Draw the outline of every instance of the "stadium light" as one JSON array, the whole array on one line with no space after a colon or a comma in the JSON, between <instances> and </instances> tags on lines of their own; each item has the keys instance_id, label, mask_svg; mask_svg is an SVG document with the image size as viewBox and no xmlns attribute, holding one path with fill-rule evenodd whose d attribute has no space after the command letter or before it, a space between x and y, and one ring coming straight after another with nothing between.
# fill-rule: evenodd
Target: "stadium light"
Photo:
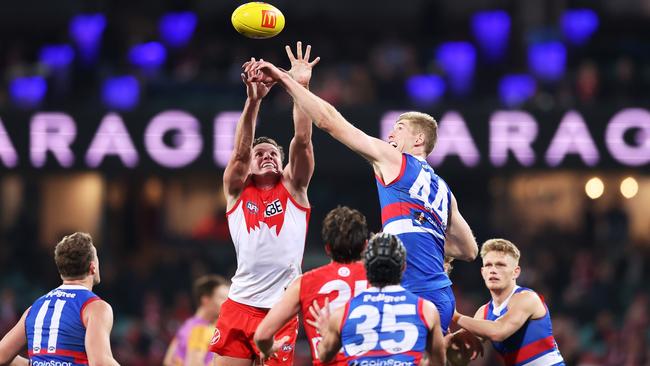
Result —
<instances>
[{"instance_id":1,"label":"stadium light","mask_svg":"<svg viewBox=\"0 0 650 366\"><path fill-rule=\"evenodd\" d=\"M509 107L514 107L522 104L534 96L536 89L536 82L534 78L526 74L511 74L503 76L499 83L499 94L503 104Z\"/></svg>"},{"instance_id":2,"label":"stadium light","mask_svg":"<svg viewBox=\"0 0 650 366\"><path fill-rule=\"evenodd\" d=\"M604 192L604 184L601 179L597 177L593 177L586 182L585 188L585 192L589 198L594 199L601 197Z\"/></svg>"},{"instance_id":3,"label":"stadium light","mask_svg":"<svg viewBox=\"0 0 650 366\"><path fill-rule=\"evenodd\" d=\"M15 105L21 108L32 108L36 107L41 103L45 96L47 91L47 83L45 79L39 76L31 76L29 77L19 77L12 80L9 88L10 96Z\"/></svg>"},{"instance_id":4,"label":"stadium light","mask_svg":"<svg viewBox=\"0 0 650 366\"><path fill-rule=\"evenodd\" d=\"M197 22L197 16L192 12L186 11L184 12L174 12L168 13L162 16L159 22L159 30L162 40L168 45L172 47L183 47L188 43L193 35Z\"/></svg>"},{"instance_id":5,"label":"stadium light","mask_svg":"<svg viewBox=\"0 0 650 366\"><path fill-rule=\"evenodd\" d=\"M131 110L138 104L140 95L139 84L136 78L132 76L123 76L119 77L110 78L104 81L102 89L102 98L103 102L108 108L118 110Z\"/></svg>"},{"instance_id":6,"label":"stadium light","mask_svg":"<svg viewBox=\"0 0 650 366\"><path fill-rule=\"evenodd\" d=\"M104 15L100 13L93 14L81 14L73 17L69 25L69 32L70 36L74 41L78 49L82 61L89 63L95 61L104 30L106 26L106 20Z\"/></svg>"},{"instance_id":7,"label":"stadium light","mask_svg":"<svg viewBox=\"0 0 650 366\"><path fill-rule=\"evenodd\" d=\"M437 50L436 57L437 61L447 75L449 88L453 94L460 95L464 95L470 92L476 64L476 52L474 46L468 42L447 42L441 44Z\"/></svg>"},{"instance_id":8,"label":"stadium light","mask_svg":"<svg viewBox=\"0 0 650 366\"><path fill-rule=\"evenodd\" d=\"M166 61L167 53L163 45L158 42L149 42L147 43L137 44L132 47L129 53L129 60L132 65L139 67L145 70L154 70L161 66Z\"/></svg>"},{"instance_id":9,"label":"stadium light","mask_svg":"<svg viewBox=\"0 0 650 366\"><path fill-rule=\"evenodd\" d=\"M557 81L563 77L566 69L566 48L560 41L549 41L547 42L540 42L531 44L528 49L528 63L530 71L537 77L543 81L552 82Z\"/></svg>"},{"instance_id":10,"label":"stadium light","mask_svg":"<svg viewBox=\"0 0 650 366\"><path fill-rule=\"evenodd\" d=\"M582 45L586 44L597 30L599 26L599 18L595 11L591 9L569 9L564 12L561 19L561 25L564 37L572 44L577 45Z\"/></svg>"},{"instance_id":11,"label":"stadium light","mask_svg":"<svg viewBox=\"0 0 650 366\"><path fill-rule=\"evenodd\" d=\"M422 105L435 103L444 95L446 87L444 80L440 76L434 75L415 75L406 80L406 87L407 91L412 101L417 104Z\"/></svg>"},{"instance_id":12,"label":"stadium light","mask_svg":"<svg viewBox=\"0 0 650 366\"><path fill-rule=\"evenodd\" d=\"M621 181L620 187L620 191L623 196L627 199L633 198L638 193L639 187L638 182L632 177L628 177Z\"/></svg>"},{"instance_id":13,"label":"stadium light","mask_svg":"<svg viewBox=\"0 0 650 366\"><path fill-rule=\"evenodd\" d=\"M508 13L502 10L493 10L491 11L483 11L475 13L471 20L471 26L473 34L487 60L492 61L502 60L506 53L510 31L511 23L511 19Z\"/></svg>"},{"instance_id":14,"label":"stadium light","mask_svg":"<svg viewBox=\"0 0 650 366\"><path fill-rule=\"evenodd\" d=\"M50 69L55 70L59 70L67 68L70 65L74 58L74 51L70 45L64 44L58 45L47 45L42 47L39 53L39 59L41 63L47 65Z\"/></svg>"}]
</instances>

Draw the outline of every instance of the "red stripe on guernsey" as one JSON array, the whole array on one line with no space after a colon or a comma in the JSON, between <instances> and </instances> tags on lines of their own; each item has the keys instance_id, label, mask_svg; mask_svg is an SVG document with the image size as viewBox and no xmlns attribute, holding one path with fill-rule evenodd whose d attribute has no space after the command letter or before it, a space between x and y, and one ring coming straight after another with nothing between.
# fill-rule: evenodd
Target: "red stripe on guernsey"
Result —
<instances>
[{"instance_id":1,"label":"red stripe on guernsey","mask_svg":"<svg viewBox=\"0 0 650 366\"><path fill-rule=\"evenodd\" d=\"M429 324L428 323L424 314L424 300L423 298L419 298L417 307L418 313L423 323L429 329L431 329L431 325Z\"/></svg>"},{"instance_id":2,"label":"red stripe on guernsey","mask_svg":"<svg viewBox=\"0 0 650 366\"><path fill-rule=\"evenodd\" d=\"M403 216L411 216L411 210L418 210L431 213L440 226L442 224L440 218L432 211L419 204L407 202L398 202L386 205L382 210L382 224L384 224L389 220L396 217Z\"/></svg>"},{"instance_id":3,"label":"red stripe on guernsey","mask_svg":"<svg viewBox=\"0 0 650 366\"><path fill-rule=\"evenodd\" d=\"M389 186L397 182L403 177L405 170L407 161L406 156L407 155L402 154L402 161L399 175L392 181L390 183L386 184L385 184L383 180L380 176L376 175L376 179L385 187Z\"/></svg>"},{"instance_id":4,"label":"red stripe on guernsey","mask_svg":"<svg viewBox=\"0 0 650 366\"><path fill-rule=\"evenodd\" d=\"M485 304L484 309L484 319L487 320L488 318L489 308L489 304L490 304L489 302Z\"/></svg>"},{"instance_id":5,"label":"red stripe on guernsey","mask_svg":"<svg viewBox=\"0 0 650 366\"><path fill-rule=\"evenodd\" d=\"M100 300L101 299L97 296L93 297L92 297L85 301L81 308L80 313L80 320L84 327L86 327L86 323L85 323L83 315L85 310L86 306L93 302Z\"/></svg>"},{"instance_id":6,"label":"red stripe on guernsey","mask_svg":"<svg viewBox=\"0 0 650 366\"><path fill-rule=\"evenodd\" d=\"M30 358L35 357L42 357L55 356L70 357L74 359L74 363L81 364L88 364L87 354L84 352L58 349L54 352L35 353L31 350L28 351L28 355Z\"/></svg>"},{"instance_id":7,"label":"red stripe on guernsey","mask_svg":"<svg viewBox=\"0 0 650 366\"><path fill-rule=\"evenodd\" d=\"M524 346L518 350L505 354L502 356L506 365L514 365L520 363L529 359L533 357L538 354L543 353L547 351L555 348L555 341L553 336L549 336L547 337L528 344Z\"/></svg>"}]
</instances>

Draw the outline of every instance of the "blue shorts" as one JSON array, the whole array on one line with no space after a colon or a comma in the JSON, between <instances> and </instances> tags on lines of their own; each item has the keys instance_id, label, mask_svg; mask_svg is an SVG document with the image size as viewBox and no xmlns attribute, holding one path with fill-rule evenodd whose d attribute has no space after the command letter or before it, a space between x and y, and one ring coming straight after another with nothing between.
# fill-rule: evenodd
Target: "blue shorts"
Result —
<instances>
[{"instance_id":1,"label":"blue shorts","mask_svg":"<svg viewBox=\"0 0 650 366\"><path fill-rule=\"evenodd\" d=\"M451 285L437 290L428 292L413 293L423 298L432 302L436 307L439 313L443 335L447 334L455 309L455 297L451 288Z\"/></svg>"}]
</instances>

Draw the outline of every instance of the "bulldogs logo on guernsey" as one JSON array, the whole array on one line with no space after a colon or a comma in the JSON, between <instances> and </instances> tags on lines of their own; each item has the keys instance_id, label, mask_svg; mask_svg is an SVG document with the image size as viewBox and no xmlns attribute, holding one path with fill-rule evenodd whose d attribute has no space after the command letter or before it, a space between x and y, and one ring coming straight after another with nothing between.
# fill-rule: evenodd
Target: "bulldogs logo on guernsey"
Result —
<instances>
[{"instance_id":1,"label":"bulldogs logo on guernsey","mask_svg":"<svg viewBox=\"0 0 650 366\"><path fill-rule=\"evenodd\" d=\"M329 308L331 312L345 305L350 298L359 294L367 289L368 283L364 266L362 262L358 262L345 264L333 262L303 274L300 286L300 302L303 314L309 314L309 308L315 299L321 307L325 304L325 298L329 299ZM310 343L310 348L312 356L312 364L316 366L325 365L347 365L347 357L342 353L337 354L333 361L323 364L318 358L317 347L322 338L313 326L305 322L305 318L303 316L303 326Z\"/></svg>"},{"instance_id":2,"label":"bulldogs logo on guernsey","mask_svg":"<svg viewBox=\"0 0 650 366\"><path fill-rule=\"evenodd\" d=\"M309 217L311 209L302 206L296 202L281 182L273 188L268 190L257 189L252 183L246 186L232 209L226 214L232 239L236 250L238 267L230 287L229 298L239 303L260 308L271 308L280 298L286 287L300 274Z\"/></svg>"},{"instance_id":3,"label":"bulldogs logo on guernsey","mask_svg":"<svg viewBox=\"0 0 650 366\"><path fill-rule=\"evenodd\" d=\"M423 312L423 300L412 293L397 285L391 285L380 289L372 287L351 300L346 306L341 327L341 338L345 355L350 357L349 365L378 366L414 366L419 364L426 349L428 330Z\"/></svg>"},{"instance_id":4,"label":"bulldogs logo on guernsey","mask_svg":"<svg viewBox=\"0 0 650 366\"><path fill-rule=\"evenodd\" d=\"M63 366L88 365L85 347L85 335L86 329L82 321L83 310L87 304L100 299L93 292L80 285L62 285L35 301L31 307L25 321L29 357L31 365L37 366L58 365Z\"/></svg>"},{"instance_id":5,"label":"bulldogs logo on guernsey","mask_svg":"<svg viewBox=\"0 0 650 366\"><path fill-rule=\"evenodd\" d=\"M402 154L403 160L400 174L394 181L387 184L377 177L377 184L382 214L383 231L398 236L404 244L407 250L407 266L403 276L402 285L406 288L417 293L437 290L452 285L443 268L444 258L444 245L451 199L451 194L448 186L442 178L438 176L425 160L408 154Z\"/></svg>"},{"instance_id":6,"label":"bulldogs logo on guernsey","mask_svg":"<svg viewBox=\"0 0 650 366\"><path fill-rule=\"evenodd\" d=\"M565 365L563 358L560 353L552 333L552 327L550 315L548 308L545 303L546 313L543 318L535 319L530 319L516 332L502 342L492 342L493 346L503 359L506 366L546 366ZM498 307L494 307L493 301L491 301L484 307L484 319L493 321L498 319L508 311L507 305L511 296ZM524 291L533 291L527 288L517 286L512 294Z\"/></svg>"}]
</instances>

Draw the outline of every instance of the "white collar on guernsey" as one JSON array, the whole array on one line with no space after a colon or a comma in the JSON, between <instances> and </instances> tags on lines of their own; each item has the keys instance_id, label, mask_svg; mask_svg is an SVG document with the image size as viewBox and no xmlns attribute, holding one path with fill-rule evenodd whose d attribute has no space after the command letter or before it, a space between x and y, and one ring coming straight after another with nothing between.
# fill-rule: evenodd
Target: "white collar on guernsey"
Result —
<instances>
[{"instance_id":1,"label":"white collar on guernsey","mask_svg":"<svg viewBox=\"0 0 650 366\"><path fill-rule=\"evenodd\" d=\"M504 308L508 305L509 301L514 294L517 289L521 287L517 285L516 284L513 290L509 296L505 299L503 303L502 303L497 307L498 306L493 306L492 313L492 314L496 316L500 316ZM493 305L494 305L494 301L492 301Z\"/></svg>"},{"instance_id":2,"label":"white collar on guernsey","mask_svg":"<svg viewBox=\"0 0 650 366\"><path fill-rule=\"evenodd\" d=\"M62 284L64 285L59 286L58 289L63 290L88 290L88 288L84 286L80 285Z\"/></svg>"},{"instance_id":3,"label":"white collar on guernsey","mask_svg":"<svg viewBox=\"0 0 650 366\"><path fill-rule=\"evenodd\" d=\"M390 285L381 288L375 287L371 287L366 290L366 292L395 292L404 291L404 288L400 285Z\"/></svg>"}]
</instances>

